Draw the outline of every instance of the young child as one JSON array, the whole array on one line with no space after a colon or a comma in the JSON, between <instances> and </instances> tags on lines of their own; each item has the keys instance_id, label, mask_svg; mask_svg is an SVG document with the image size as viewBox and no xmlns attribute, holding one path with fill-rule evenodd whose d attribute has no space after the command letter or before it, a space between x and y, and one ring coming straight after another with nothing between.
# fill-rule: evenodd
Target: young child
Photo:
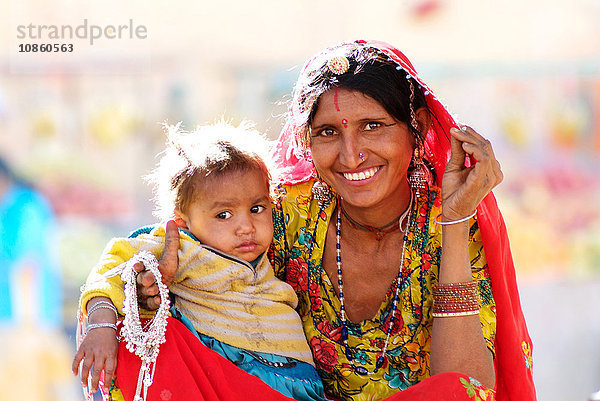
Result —
<instances>
[{"instance_id":1,"label":"young child","mask_svg":"<svg viewBox=\"0 0 600 401\"><path fill-rule=\"evenodd\" d=\"M189 327L204 344L288 397L306 400L324 400L322 384L313 366L312 356L306 341L299 317L295 311L298 300L292 287L276 278L266 255L273 233L270 190L270 174L262 156L268 149L266 140L243 123L239 128L223 123L204 127L188 134L181 133L178 126L170 127L167 147L157 167L148 178L154 185L157 204L156 216L164 220L173 218L179 227L179 265L170 288L172 303L171 314ZM115 238L108 244L100 261L94 268L82 290L80 307L88 320L88 332L80 346L73 363L73 370L76 375L82 360L82 379L88 378L92 363L93 387L97 385L102 367L109 383L115 369L117 342L114 322L122 318L125 298L124 285L121 275L128 262L142 251L149 251L158 259L165 248L165 225L140 228L127 238ZM140 316L149 318L153 315L140 309ZM119 390L112 390L113 397L120 397Z\"/></svg>"}]
</instances>

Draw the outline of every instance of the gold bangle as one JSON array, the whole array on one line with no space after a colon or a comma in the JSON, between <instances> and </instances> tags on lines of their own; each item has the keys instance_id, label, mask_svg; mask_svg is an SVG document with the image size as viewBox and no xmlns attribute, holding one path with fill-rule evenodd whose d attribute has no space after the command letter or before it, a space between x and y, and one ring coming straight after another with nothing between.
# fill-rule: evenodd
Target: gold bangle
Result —
<instances>
[{"instance_id":1,"label":"gold bangle","mask_svg":"<svg viewBox=\"0 0 600 401\"><path fill-rule=\"evenodd\" d=\"M439 317L458 317L465 316L478 315L480 311L479 312L479 309L475 310L462 312L446 312L448 313L434 312L432 313L432 317L436 318Z\"/></svg>"},{"instance_id":2,"label":"gold bangle","mask_svg":"<svg viewBox=\"0 0 600 401\"><path fill-rule=\"evenodd\" d=\"M479 313L479 302L478 283L475 281L467 281L469 282L451 283L438 283L434 284L432 289L433 301L432 317L442 317L465 316Z\"/></svg>"}]
</instances>

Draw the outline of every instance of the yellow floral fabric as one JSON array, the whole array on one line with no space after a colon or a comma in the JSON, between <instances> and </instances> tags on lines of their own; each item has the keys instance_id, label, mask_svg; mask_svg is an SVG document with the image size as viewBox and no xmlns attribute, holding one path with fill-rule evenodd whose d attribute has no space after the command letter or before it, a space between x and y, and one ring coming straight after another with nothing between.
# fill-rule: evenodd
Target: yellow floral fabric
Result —
<instances>
[{"instance_id":1,"label":"yellow floral fabric","mask_svg":"<svg viewBox=\"0 0 600 401\"><path fill-rule=\"evenodd\" d=\"M323 380L326 394L341 400L367 400L382 399L430 377L429 363L432 322L432 287L437 281L442 241L441 227L433 222L434 218L441 210L440 189L432 188L428 195L421 196L414 202L400 281L393 282L375 318L358 323L346 321L351 360L345 353L340 316L340 302L329 278L321 266L327 228L336 207L336 199L323 208L311 196L312 181L292 186L280 186L280 196L273 211L275 231L271 257L276 274L296 290L299 300L298 311L320 375ZM483 332L487 346L493 354L496 328L495 304L492 294L488 269L476 219L471 219L469 249L473 278L478 282L481 308L480 317ZM400 286L399 301L383 366L376 370L376 360L381 355L389 327L396 284ZM360 374L364 368L369 374Z\"/></svg>"}]
</instances>

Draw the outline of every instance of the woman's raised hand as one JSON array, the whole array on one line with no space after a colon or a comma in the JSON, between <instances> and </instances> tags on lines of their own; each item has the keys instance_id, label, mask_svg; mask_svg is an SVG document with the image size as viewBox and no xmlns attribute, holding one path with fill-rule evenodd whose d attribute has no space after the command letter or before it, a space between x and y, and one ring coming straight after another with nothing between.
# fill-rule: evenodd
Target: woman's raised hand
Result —
<instances>
[{"instance_id":1,"label":"woman's raised hand","mask_svg":"<svg viewBox=\"0 0 600 401\"><path fill-rule=\"evenodd\" d=\"M163 255L159 261L159 269L161 273L163 283L169 287L176 273L178 266L179 232L175 221L168 221L166 225L165 242L165 247ZM143 308L149 310L154 310L158 309L161 300L156 282L153 274L145 269L143 263L136 263L133 268L139 273L137 276L137 284L138 304Z\"/></svg>"},{"instance_id":2,"label":"woman's raised hand","mask_svg":"<svg viewBox=\"0 0 600 401\"><path fill-rule=\"evenodd\" d=\"M462 129L452 128L450 132L451 136L451 157L446 166L442 183L442 215L445 220L455 220L463 218L473 213L480 202L491 190L502 181L503 175L499 163L495 157L490 142L469 127L463 125ZM471 163L470 167L465 167L465 157L470 156Z\"/></svg>"}]
</instances>

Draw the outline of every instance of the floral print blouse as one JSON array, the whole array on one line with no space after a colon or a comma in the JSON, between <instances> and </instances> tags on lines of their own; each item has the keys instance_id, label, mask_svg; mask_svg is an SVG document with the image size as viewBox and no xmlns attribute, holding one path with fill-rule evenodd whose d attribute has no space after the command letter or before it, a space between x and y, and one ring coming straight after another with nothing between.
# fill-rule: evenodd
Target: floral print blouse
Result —
<instances>
[{"instance_id":1,"label":"floral print blouse","mask_svg":"<svg viewBox=\"0 0 600 401\"><path fill-rule=\"evenodd\" d=\"M432 188L428 195L422 195L414 201L400 279L393 282L378 312L372 319L357 323L347 321L348 343L354 365L365 368L368 373L358 373L346 355L341 332L340 301L321 264L327 228L336 208L336 200L323 207L311 196L312 182L279 187L280 196L273 211L275 233L270 255L277 276L286 281L296 290L299 300L298 311L320 375L323 380L326 394L339 400L367 400L382 399L407 388L429 377L430 344L432 325L432 285L437 282L441 254L442 236L441 227L434 223L434 218L441 210L440 189ZM493 354L496 328L495 307L486 260L476 219L471 219L469 249L473 279L478 282L480 298L480 321L487 346ZM383 349L387 334L396 285L400 285L398 305L383 366L376 370L375 364Z\"/></svg>"}]
</instances>

